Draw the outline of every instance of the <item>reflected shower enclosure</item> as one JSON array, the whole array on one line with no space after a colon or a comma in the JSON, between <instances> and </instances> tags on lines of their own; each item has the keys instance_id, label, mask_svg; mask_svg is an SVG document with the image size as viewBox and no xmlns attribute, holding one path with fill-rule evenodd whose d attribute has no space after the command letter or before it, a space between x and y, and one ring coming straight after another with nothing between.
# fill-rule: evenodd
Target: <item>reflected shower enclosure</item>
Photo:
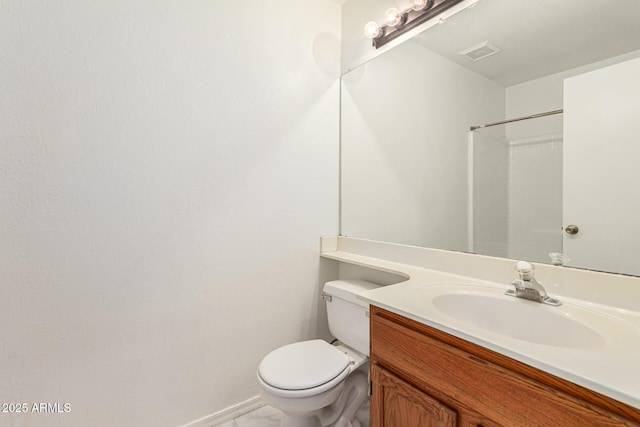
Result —
<instances>
[{"instance_id":1,"label":"reflected shower enclosure","mask_svg":"<svg viewBox=\"0 0 640 427\"><path fill-rule=\"evenodd\" d=\"M514 121L506 121L498 124L477 128L469 133L470 167L469 193L471 212L469 216L469 250L487 255L550 263L549 253L562 252L563 232L562 198L563 194L562 176L563 152L562 113Z\"/></svg>"}]
</instances>

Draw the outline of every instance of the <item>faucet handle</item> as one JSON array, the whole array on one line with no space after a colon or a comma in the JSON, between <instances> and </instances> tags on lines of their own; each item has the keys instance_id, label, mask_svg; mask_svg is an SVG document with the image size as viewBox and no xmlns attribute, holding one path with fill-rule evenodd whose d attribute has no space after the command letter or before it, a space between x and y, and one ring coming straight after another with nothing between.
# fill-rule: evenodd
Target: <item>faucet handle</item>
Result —
<instances>
[{"instance_id":1,"label":"faucet handle","mask_svg":"<svg viewBox=\"0 0 640 427\"><path fill-rule=\"evenodd\" d=\"M505 292L505 295L527 299L554 306L558 306L562 304L559 300L552 298L547 295L546 291L542 285L535 280L534 273L535 267L531 264L525 261L518 261L516 264L515 269L520 278L512 281L512 285L514 285L516 289L510 289Z\"/></svg>"},{"instance_id":2,"label":"faucet handle","mask_svg":"<svg viewBox=\"0 0 640 427\"><path fill-rule=\"evenodd\" d=\"M531 264L525 261L518 261L516 264L515 269L521 279L521 280L525 280L529 281L534 278L534 273L535 267Z\"/></svg>"}]
</instances>

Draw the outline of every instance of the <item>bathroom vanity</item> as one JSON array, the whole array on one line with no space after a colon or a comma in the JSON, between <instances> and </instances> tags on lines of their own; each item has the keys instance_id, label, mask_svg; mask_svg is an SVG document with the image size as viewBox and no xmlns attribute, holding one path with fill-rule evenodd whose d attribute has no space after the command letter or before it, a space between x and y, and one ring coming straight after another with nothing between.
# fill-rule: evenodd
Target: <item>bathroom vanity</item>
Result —
<instances>
[{"instance_id":1,"label":"bathroom vanity","mask_svg":"<svg viewBox=\"0 0 640 427\"><path fill-rule=\"evenodd\" d=\"M640 278L537 264L537 277L551 295L563 301L561 306L554 307L505 295L514 277L514 264L512 260L340 237L322 240L322 257L339 261L341 276L368 275L367 280L374 281L375 271L394 274L398 282L361 294L358 298L371 304L371 378L372 382L371 421L372 426L600 426L640 426L640 376L637 369L640 353Z\"/></svg>"},{"instance_id":2,"label":"bathroom vanity","mask_svg":"<svg viewBox=\"0 0 640 427\"><path fill-rule=\"evenodd\" d=\"M528 425L551 426L640 426L640 410L487 349L389 311L371 306L371 371L372 377L371 426L523 426Z\"/></svg>"}]
</instances>

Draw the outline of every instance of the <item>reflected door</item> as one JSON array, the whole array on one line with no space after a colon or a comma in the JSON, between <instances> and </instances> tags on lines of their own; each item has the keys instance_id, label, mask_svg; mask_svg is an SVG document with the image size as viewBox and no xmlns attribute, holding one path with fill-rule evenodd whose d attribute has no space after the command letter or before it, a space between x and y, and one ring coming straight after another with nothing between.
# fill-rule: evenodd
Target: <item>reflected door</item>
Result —
<instances>
[{"instance_id":1,"label":"reflected door","mask_svg":"<svg viewBox=\"0 0 640 427\"><path fill-rule=\"evenodd\" d=\"M564 93L563 217L564 225L563 250L570 258L569 266L640 275L640 157L640 58L638 58L564 80Z\"/></svg>"}]
</instances>

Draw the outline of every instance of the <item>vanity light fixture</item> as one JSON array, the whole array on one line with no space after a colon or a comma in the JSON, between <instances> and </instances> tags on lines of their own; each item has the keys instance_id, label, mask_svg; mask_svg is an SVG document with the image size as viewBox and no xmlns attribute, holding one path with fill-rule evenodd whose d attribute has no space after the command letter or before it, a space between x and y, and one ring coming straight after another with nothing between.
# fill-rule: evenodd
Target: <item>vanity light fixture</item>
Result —
<instances>
[{"instance_id":1,"label":"vanity light fixture","mask_svg":"<svg viewBox=\"0 0 640 427\"><path fill-rule=\"evenodd\" d=\"M391 8L386 11L385 15L384 24L380 25L374 21L368 22L364 28L364 33L366 37L372 39L372 44L376 49L387 43L409 30L414 28L464 0L411 0L409 7L402 11L396 8Z\"/></svg>"}]
</instances>

